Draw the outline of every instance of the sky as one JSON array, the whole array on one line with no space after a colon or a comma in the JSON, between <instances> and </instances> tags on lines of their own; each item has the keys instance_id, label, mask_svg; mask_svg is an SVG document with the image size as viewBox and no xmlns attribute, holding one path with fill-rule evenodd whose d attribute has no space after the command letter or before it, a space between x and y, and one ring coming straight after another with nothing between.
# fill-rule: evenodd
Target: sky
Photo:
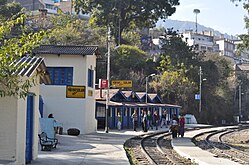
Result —
<instances>
[{"instance_id":1,"label":"sky","mask_svg":"<svg viewBox=\"0 0 249 165\"><path fill-rule=\"evenodd\" d=\"M244 18L244 16L248 15L246 11L245 9L244 11L242 4L238 4L237 8L234 3L230 2L230 0L180 0L180 6L177 6L176 11L169 19L185 21L190 21L195 22L196 18L196 14L192 13L194 9L198 9L201 11L200 12L197 16L197 23L198 23L207 27L209 27L219 31L222 33L226 33L230 35L233 35L246 33Z\"/></svg>"}]
</instances>

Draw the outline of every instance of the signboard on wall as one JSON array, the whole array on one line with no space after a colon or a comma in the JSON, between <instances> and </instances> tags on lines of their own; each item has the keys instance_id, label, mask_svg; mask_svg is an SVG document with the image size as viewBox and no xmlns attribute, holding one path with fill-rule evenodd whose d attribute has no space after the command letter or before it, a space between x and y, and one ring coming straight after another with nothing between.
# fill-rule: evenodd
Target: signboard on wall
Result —
<instances>
[{"instance_id":1,"label":"signboard on wall","mask_svg":"<svg viewBox=\"0 0 249 165\"><path fill-rule=\"evenodd\" d=\"M99 88L108 88L108 80L104 79L99 79Z\"/></svg>"},{"instance_id":2,"label":"signboard on wall","mask_svg":"<svg viewBox=\"0 0 249 165\"><path fill-rule=\"evenodd\" d=\"M66 98L85 98L85 86L67 86L66 89Z\"/></svg>"},{"instance_id":3,"label":"signboard on wall","mask_svg":"<svg viewBox=\"0 0 249 165\"><path fill-rule=\"evenodd\" d=\"M120 88L125 87L132 87L132 80L112 80L112 87Z\"/></svg>"},{"instance_id":4,"label":"signboard on wall","mask_svg":"<svg viewBox=\"0 0 249 165\"><path fill-rule=\"evenodd\" d=\"M93 95L93 91L92 90L88 90L88 96L92 97Z\"/></svg>"}]
</instances>

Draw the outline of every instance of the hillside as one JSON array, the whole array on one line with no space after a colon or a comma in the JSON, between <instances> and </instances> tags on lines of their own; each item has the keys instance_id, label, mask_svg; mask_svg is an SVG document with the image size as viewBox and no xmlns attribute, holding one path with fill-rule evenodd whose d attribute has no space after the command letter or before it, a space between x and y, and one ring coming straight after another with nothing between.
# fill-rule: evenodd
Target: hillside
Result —
<instances>
[{"instance_id":1,"label":"hillside","mask_svg":"<svg viewBox=\"0 0 249 165\"><path fill-rule=\"evenodd\" d=\"M168 20L159 20L156 25L156 27L164 27L165 29L174 27L172 28L175 30L179 30L177 31L182 32L186 30L191 30L195 31L196 26L195 22L186 21L182 21L176 20L166 19ZM198 32L203 31L213 31L215 36L220 36L224 35L225 38L230 39L235 39L238 37L230 35L226 33L224 34L212 28L208 27L207 27L203 25L198 24Z\"/></svg>"}]
</instances>

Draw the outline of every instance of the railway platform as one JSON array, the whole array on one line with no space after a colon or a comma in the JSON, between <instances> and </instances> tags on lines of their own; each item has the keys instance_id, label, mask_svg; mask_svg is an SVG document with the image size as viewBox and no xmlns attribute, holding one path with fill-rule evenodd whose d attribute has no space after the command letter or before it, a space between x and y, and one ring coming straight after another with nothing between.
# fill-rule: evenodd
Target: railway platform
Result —
<instances>
[{"instance_id":1,"label":"railway platform","mask_svg":"<svg viewBox=\"0 0 249 165\"><path fill-rule=\"evenodd\" d=\"M124 142L128 139L135 136L140 135L145 133L140 130L136 132L132 130L109 130L109 133L105 133L104 130L101 130L90 134L76 136L62 135L57 135L59 142L56 149L54 149L51 151L42 151L41 152L39 148L38 158L30 163L32 165L99 165L97 164L106 165L112 165L116 164L123 165L128 165L130 164L123 147ZM229 161L216 158L212 154L208 153L204 153L196 148L193 143L191 144L190 137L195 134L185 132L187 137L174 139L172 143L177 151L184 156L191 156L191 159L200 164L213 164L227 164L232 165L237 163ZM168 128L159 128L158 132L159 131L164 131ZM198 125L189 125L186 127L195 127ZM155 129L147 131L150 132L155 131ZM7 165L0 161L0 165L3 164ZM215 163L209 160L215 160ZM12 164L7 163L8 165Z\"/></svg>"},{"instance_id":2,"label":"railway platform","mask_svg":"<svg viewBox=\"0 0 249 165\"><path fill-rule=\"evenodd\" d=\"M196 144L192 143L191 138L200 133L205 132L202 128L202 130L194 130L196 131L185 132L185 134L183 138L180 137L172 140L172 142L171 142L174 149L178 154L188 159L191 159L191 161L199 164L200 165L222 165L226 164L233 165L239 165L238 163L228 160L229 159L220 158L213 154L207 151L203 150L196 146L194 145ZM223 129L221 126L220 129ZM211 131L210 128L209 131Z\"/></svg>"},{"instance_id":3,"label":"railway platform","mask_svg":"<svg viewBox=\"0 0 249 165\"><path fill-rule=\"evenodd\" d=\"M120 130L122 131L114 130L109 130L109 133L105 133L104 130L84 135L75 136L63 135L58 135L57 137L59 142L56 149L54 149L51 151L40 151L39 149L38 159L31 162L31 165L99 165L97 164L106 165L112 165L116 164L123 165L128 165L130 164L123 147L124 142L128 139L137 135L143 134L142 131L135 132L131 130Z\"/></svg>"}]
</instances>

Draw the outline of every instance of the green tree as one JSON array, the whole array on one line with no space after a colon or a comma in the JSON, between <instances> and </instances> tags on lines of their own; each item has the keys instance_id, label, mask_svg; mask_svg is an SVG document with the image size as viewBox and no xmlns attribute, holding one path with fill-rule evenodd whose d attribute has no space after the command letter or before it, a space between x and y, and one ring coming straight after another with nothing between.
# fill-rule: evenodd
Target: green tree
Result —
<instances>
[{"instance_id":1,"label":"green tree","mask_svg":"<svg viewBox=\"0 0 249 165\"><path fill-rule=\"evenodd\" d=\"M17 70L23 69L18 66L14 65L14 62L20 58L24 55L27 55L32 52L33 48L38 45L39 42L44 33L45 32L29 33L26 32L26 27L24 24L26 17L22 13L20 4L14 3L9 3L5 0L0 2L0 23L1 21L0 28L0 97L9 96L18 96L24 98L27 94L29 88L33 86L35 82L33 81L34 79L25 80L20 78L19 76L15 74ZM27 64L22 67L26 67L29 65Z\"/></svg>"},{"instance_id":2,"label":"green tree","mask_svg":"<svg viewBox=\"0 0 249 165\"><path fill-rule=\"evenodd\" d=\"M158 67L158 78L150 84L155 90L161 94L165 102L181 105L183 113L189 113L194 114L197 118L198 122L205 123L216 124L221 123L221 120L232 121L233 113L233 90L234 88L232 76L232 69L231 64L222 57L217 54L203 53L201 52L197 53L193 52L194 48L189 46L182 40L182 36L178 34L170 29L168 29L164 38L162 49L164 51L160 58L160 62ZM194 99L194 95L199 93L199 68L201 65L203 73L202 77L208 79L202 83L202 110L199 114L199 101Z\"/></svg>"},{"instance_id":3,"label":"green tree","mask_svg":"<svg viewBox=\"0 0 249 165\"><path fill-rule=\"evenodd\" d=\"M249 48L249 33L245 34L240 34L239 37L243 42L242 43L238 45L237 54L240 55L240 53L244 51L245 49L248 50ZM246 30L247 29L249 28L249 16L248 18L249 10L249 4L248 0L229 0L234 3L235 3L236 6L238 6L240 2L242 4L244 8L247 12L247 16L244 16L245 26Z\"/></svg>"},{"instance_id":4,"label":"green tree","mask_svg":"<svg viewBox=\"0 0 249 165\"><path fill-rule=\"evenodd\" d=\"M22 6L18 3L13 2L9 3L7 3L7 0L1 0L0 3L0 23L1 21L1 20L5 20L10 18L20 12L21 12L22 8Z\"/></svg>"},{"instance_id":5,"label":"green tree","mask_svg":"<svg viewBox=\"0 0 249 165\"><path fill-rule=\"evenodd\" d=\"M192 103L188 101L189 98L193 98L195 90L196 90L197 86L195 82L197 82L197 73L198 65L197 54L192 51L192 47L189 47L183 40L182 42L182 37L175 32L171 29L166 30L166 34L162 40L163 45L162 47L163 53L160 58L160 63L158 67L159 76L159 80L153 84L155 90L159 92L162 96L165 101L170 103L182 105L184 110L191 109Z\"/></svg>"},{"instance_id":6,"label":"green tree","mask_svg":"<svg viewBox=\"0 0 249 165\"><path fill-rule=\"evenodd\" d=\"M121 46L114 50L111 55L111 78L112 80L119 79L131 79L133 82L133 89L137 91L144 91L145 89L145 77L151 73L155 72L155 67L153 63L152 64L151 59L147 59L146 54L146 53L135 46L125 45L121 45Z\"/></svg>"},{"instance_id":7,"label":"green tree","mask_svg":"<svg viewBox=\"0 0 249 165\"><path fill-rule=\"evenodd\" d=\"M121 43L123 43L122 37L121 33L125 30L128 30L136 28L153 27L158 20L159 19L165 19L173 14L176 10L175 6L179 5L179 0L173 0L169 1L161 0L144 0L140 1L132 0L124 0L126 1L118 0L110 0L106 1L90 0L87 1L83 0L76 0L75 3L75 9L79 12L87 13L91 13L91 22L92 22L100 26L105 26L110 25L112 33L115 37L116 44L118 44L118 38L121 37Z\"/></svg>"},{"instance_id":8,"label":"green tree","mask_svg":"<svg viewBox=\"0 0 249 165\"><path fill-rule=\"evenodd\" d=\"M23 98L27 95L29 89L36 83L34 78L25 80L20 78L19 76L15 74L17 70L23 69L13 63L24 55L29 55L36 46L38 46L41 40L44 33L43 31L34 33L25 33L24 23L25 17L23 14L18 17L13 19L8 19L2 22L0 26L0 83L0 97L9 96L15 96ZM24 29L22 34L13 36L15 37L9 38L11 37L10 33L17 27L19 27ZM26 67L29 65L26 64L22 67Z\"/></svg>"},{"instance_id":9,"label":"green tree","mask_svg":"<svg viewBox=\"0 0 249 165\"><path fill-rule=\"evenodd\" d=\"M232 64L223 57L218 55L217 53L206 53L201 64L203 71L203 78L206 78L206 81L203 81L202 86L202 112L198 115L197 113L195 114L199 116L200 120L206 123L221 124L221 120L225 120L231 122L233 121L234 109L234 103L233 99L234 93L234 80L233 75Z\"/></svg>"},{"instance_id":10,"label":"green tree","mask_svg":"<svg viewBox=\"0 0 249 165\"><path fill-rule=\"evenodd\" d=\"M46 26L47 28L50 32L43 42L44 44L48 44L69 45L98 45L101 47L105 47L106 45L106 39L105 35L102 34L106 34L106 28L98 27L90 27L88 23L88 21L75 18L65 14L61 13L62 14L53 16L47 20L47 24L50 26ZM35 24L32 26L36 26Z\"/></svg>"}]
</instances>

